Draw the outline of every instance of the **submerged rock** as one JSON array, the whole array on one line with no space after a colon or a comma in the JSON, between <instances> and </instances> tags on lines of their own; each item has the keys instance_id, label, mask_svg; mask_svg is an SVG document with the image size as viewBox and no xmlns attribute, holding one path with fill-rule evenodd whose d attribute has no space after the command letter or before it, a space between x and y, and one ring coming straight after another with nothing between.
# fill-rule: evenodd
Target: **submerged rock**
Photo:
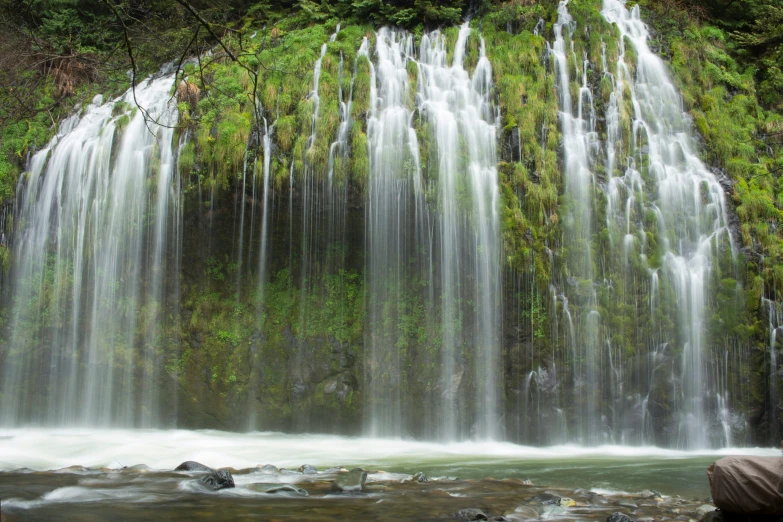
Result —
<instances>
[{"instance_id":1,"label":"submerged rock","mask_svg":"<svg viewBox=\"0 0 783 522\"><path fill-rule=\"evenodd\" d=\"M623 513L619 512L615 512L606 519L606 522L634 522L631 518Z\"/></svg>"},{"instance_id":2,"label":"submerged rock","mask_svg":"<svg viewBox=\"0 0 783 522\"><path fill-rule=\"evenodd\" d=\"M219 469L199 479L199 482L204 486L213 491L230 488L234 488L235 486L233 478L230 472L225 469Z\"/></svg>"},{"instance_id":3,"label":"submerged rock","mask_svg":"<svg viewBox=\"0 0 783 522\"><path fill-rule=\"evenodd\" d=\"M365 490L365 485L367 477L367 472L360 468L356 468L334 480L330 486L330 492L334 493L349 492L360 492Z\"/></svg>"},{"instance_id":4,"label":"submerged rock","mask_svg":"<svg viewBox=\"0 0 783 522\"><path fill-rule=\"evenodd\" d=\"M309 496L309 493L305 489L296 487L292 485L288 484L284 484L267 489L263 489L265 493L274 494L285 494L301 496Z\"/></svg>"},{"instance_id":5,"label":"submerged rock","mask_svg":"<svg viewBox=\"0 0 783 522\"><path fill-rule=\"evenodd\" d=\"M475 508L466 508L458 511L455 515L456 519L462 522L469 522L481 520L489 520L489 518L482 510Z\"/></svg>"},{"instance_id":6,"label":"submerged rock","mask_svg":"<svg viewBox=\"0 0 783 522\"><path fill-rule=\"evenodd\" d=\"M304 474L316 474L317 472L316 468L311 465L307 464L301 466L298 470L300 472Z\"/></svg>"},{"instance_id":7,"label":"submerged rock","mask_svg":"<svg viewBox=\"0 0 783 522\"><path fill-rule=\"evenodd\" d=\"M175 468L175 471L183 471L206 472L214 472L213 469L200 463L193 461L185 461Z\"/></svg>"}]
</instances>

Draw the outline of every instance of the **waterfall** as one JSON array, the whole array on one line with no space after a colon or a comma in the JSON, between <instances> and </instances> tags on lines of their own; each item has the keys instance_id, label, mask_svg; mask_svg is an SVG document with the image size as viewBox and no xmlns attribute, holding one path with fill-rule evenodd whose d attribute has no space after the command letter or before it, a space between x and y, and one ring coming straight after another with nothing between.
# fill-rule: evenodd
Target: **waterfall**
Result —
<instances>
[{"instance_id":1,"label":"waterfall","mask_svg":"<svg viewBox=\"0 0 783 522\"><path fill-rule=\"evenodd\" d=\"M411 36L384 28L376 36L377 67L371 68L371 113L368 125L370 148L370 180L367 215L370 351L368 378L371 388L370 433L401 434L405 423L402 394L407 384L403 377L404 341L396 327L414 297L408 285L412 279L430 288L418 296L429 301L427 309L440 312L440 356L430 364L440 364L439 381L430 405L435 417L428 432L445 440L471 435L482 438L497 436L502 382L500 367L500 261L496 143L497 116L492 105L492 75L481 38L477 62L472 77L463 66L471 29L466 23L460 28L451 64L447 63L446 38L438 32L424 34L416 60ZM409 64L417 69L415 101L410 90ZM420 137L427 145L428 158L420 157ZM471 380L473 389L467 392L465 381ZM421 128L418 138L414 123ZM426 197L434 191L432 202Z\"/></svg>"},{"instance_id":2,"label":"waterfall","mask_svg":"<svg viewBox=\"0 0 783 522\"><path fill-rule=\"evenodd\" d=\"M573 49L573 41L568 47L562 30L568 30L569 42L576 25L567 10L567 1L561 1L558 8L558 20L554 26L555 40L551 50L555 62L560 98L560 120L563 138L565 193L568 198L564 225L569 273L573 283L586 286L586 290L580 290L580 297L585 301L582 314L578 319L581 335L578 339L572 336L571 344L575 401L585 400L586 408L581 417L580 436L584 442L599 442L598 381L600 370L598 363L600 344L599 338L600 316L597 310L597 300L593 285L593 263L590 243L593 231L592 220L592 207L595 200L593 166L598 148L596 126L596 115L593 107L592 94L587 84L588 60L577 56ZM575 64L581 63L582 79L577 91L578 98L575 108L571 93L571 84L569 72L569 55Z\"/></svg>"},{"instance_id":3,"label":"waterfall","mask_svg":"<svg viewBox=\"0 0 783 522\"><path fill-rule=\"evenodd\" d=\"M680 354L680 373L674 380L680 384L673 390L678 398L677 410L679 414L678 445L688 448L709 447L709 425L714 415L714 400L727 394L714 379L709 379L709 364L713 354L708 354L704 315L715 270L715 259L722 248L734 249L727 225L724 193L716 178L701 161L693 143L689 120L682 107L681 99L668 74L664 62L651 51L648 45L649 34L646 26L640 19L638 5L629 12L620 0L604 0L602 15L619 29L620 56L615 77L615 103L624 96L620 86L624 84L630 89L632 131L630 152L622 179L610 179L608 219L625 223L625 235L633 252L644 249L647 238L643 217L648 210L655 216L651 224L657 242L661 273L654 271L651 286L669 285L676 299L676 324L674 328ZM626 41L632 45L637 57L633 72L626 60ZM640 263L647 264L647 257L641 252ZM635 194L641 194L642 201L637 200ZM619 204L623 196L626 205Z\"/></svg>"},{"instance_id":4,"label":"waterfall","mask_svg":"<svg viewBox=\"0 0 783 522\"><path fill-rule=\"evenodd\" d=\"M84 111L65 120L50 144L31 158L28 173L20 179L17 195L17 226L14 250L12 337L2 380L2 420L3 424L36 423L67 425L91 425L156 426L165 421L161 412L161 383L167 304L177 302L179 247L171 246L182 238L179 223L182 218L173 129L177 119L175 104L171 101L172 75L144 82L118 100L104 103L99 95Z\"/></svg>"}]
</instances>

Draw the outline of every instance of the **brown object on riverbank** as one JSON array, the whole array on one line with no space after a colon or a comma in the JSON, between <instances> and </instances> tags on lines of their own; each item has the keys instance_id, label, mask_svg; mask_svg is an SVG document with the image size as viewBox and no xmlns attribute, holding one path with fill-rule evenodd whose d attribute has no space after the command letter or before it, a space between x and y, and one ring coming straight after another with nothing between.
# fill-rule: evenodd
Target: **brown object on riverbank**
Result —
<instances>
[{"instance_id":1,"label":"brown object on riverbank","mask_svg":"<svg viewBox=\"0 0 783 522\"><path fill-rule=\"evenodd\" d=\"M720 459L712 464L707 471L713 503L722 510L733 513L753 515L783 515L783 458L769 457L730 456Z\"/></svg>"}]
</instances>

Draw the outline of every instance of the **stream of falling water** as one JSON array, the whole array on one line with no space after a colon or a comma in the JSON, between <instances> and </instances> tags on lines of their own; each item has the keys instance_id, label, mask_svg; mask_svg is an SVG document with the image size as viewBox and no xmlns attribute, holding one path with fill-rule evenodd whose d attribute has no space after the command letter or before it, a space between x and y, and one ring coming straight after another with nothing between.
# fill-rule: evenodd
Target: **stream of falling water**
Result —
<instances>
[{"instance_id":1,"label":"stream of falling water","mask_svg":"<svg viewBox=\"0 0 783 522\"><path fill-rule=\"evenodd\" d=\"M502 379L500 369L500 296L499 233L496 140L497 115L491 103L492 77L482 38L473 77L463 66L470 29L466 23L460 29L451 64L447 63L446 39L439 31L423 35L416 60L411 35L383 28L376 36L377 67L371 67L371 113L368 125L370 148L370 186L367 212L370 349L368 376L370 387L369 433L401 434L405 428L403 359L396 325L404 312L409 297L404 287L412 276L431 286L426 294L431 309L440 311L440 373L437 393L430 400L434 419L427 431L441 439L454 439L470 435L481 438L497 436ZM413 118L426 123L431 157L421 158ZM410 93L409 63L416 64L417 73L415 102ZM421 163L427 159L429 182L423 176ZM426 200L429 191L437 191L432 203ZM467 393L465 381L473 381L473 389Z\"/></svg>"},{"instance_id":2,"label":"stream of falling water","mask_svg":"<svg viewBox=\"0 0 783 522\"><path fill-rule=\"evenodd\" d=\"M592 207L595 200L593 166L598 150L598 139L596 129L596 118L591 92L587 84L588 61L586 57L578 57L573 48L573 43L570 39L575 29L575 24L567 9L567 2L560 2L558 9L558 20L554 26L555 40L551 50L555 61L560 99L560 119L563 138L565 191L567 198L565 229L565 239L570 277L578 278L578 284L587 288L579 294L584 302L581 315L576 318L581 334L578 338L570 334L568 349L572 355L573 393L578 397L583 396L587 398L579 429L581 439L590 443L600 443L600 417L597 394L600 369L598 360L601 347L599 339L600 316L597 310L597 299L593 284L593 263L590 243L593 231L592 220ZM569 55L576 64L581 64L582 79L577 91L576 107L571 95L571 84L569 72ZM563 306L571 321L566 299ZM569 46L563 33L568 30Z\"/></svg>"},{"instance_id":3,"label":"stream of falling water","mask_svg":"<svg viewBox=\"0 0 783 522\"><path fill-rule=\"evenodd\" d=\"M622 85L630 88L632 141L625 172L621 180L610 179L608 218L625 224L624 259L644 248L647 237L642 217L647 210L655 214L654 226L661 262L660 268L651 270L651 287L668 284L676 297L676 315L675 336L681 354L680 373L673 381L679 419L677 442L679 446L689 448L707 447L714 443L709 437L711 421L720 415L715 401L729 393L716 380L709 378L711 365L720 365L721 357L708 355L704 312L715 268L715 259L722 248L734 249L727 225L723 190L715 177L702 163L692 141L690 123L682 108L680 96L670 79L663 61L650 50L648 29L640 18L638 5L629 11L620 0L604 0L602 15L618 28L620 52L615 77L615 101L622 99ZM626 61L626 39L633 47L637 56L634 74ZM731 445L731 440L721 440L719 445ZM647 260L643 253L639 254L646 265Z\"/></svg>"},{"instance_id":4,"label":"stream of falling water","mask_svg":"<svg viewBox=\"0 0 783 522\"><path fill-rule=\"evenodd\" d=\"M156 354L168 298L167 285L178 285L176 271L181 213L181 192L176 169L172 127L177 118L176 106L169 102L173 76L165 76L139 84L134 93L126 93L120 103L104 102L97 96L81 117L76 114L62 123L56 137L31 159L27 180L19 185L17 201L20 226L16 237L13 322L10 352L4 366L2 386L2 419L3 424L36 423L64 425L117 425L156 426L162 423L159 406L161 360ZM143 347L137 360L137 346ZM46 355L39 356L41 346Z\"/></svg>"}]
</instances>

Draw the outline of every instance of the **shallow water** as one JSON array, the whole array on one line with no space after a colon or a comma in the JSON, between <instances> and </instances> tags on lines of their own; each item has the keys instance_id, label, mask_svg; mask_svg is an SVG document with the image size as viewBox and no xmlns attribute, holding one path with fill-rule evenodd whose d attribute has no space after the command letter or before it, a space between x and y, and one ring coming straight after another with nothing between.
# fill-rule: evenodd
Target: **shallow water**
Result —
<instances>
[{"instance_id":1,"label":"shallow water","mask_svg":"<svg viewBox=\"0 0 783 522\"><path fill-rule=\"evenodd\" d=\"M667 495L680 495L687 498L706 498L709 494L705 468L713 461L725 455L738 454L780 456L779 450L764 448L736 448L687 452L653 447L606 446L590 448L570 445L540 448L501 442L466 442L446 444L405 440L354 438L326 435L293 435L267 432L237 433L214 431L159 430L16 429L0 431L0 471L7 472L22 468L38 471L55 470L72 466L118 469L143 463L154 470L172 470L184 460L194 460L212 467L251 468L265 464L292 469L308 463L322 470L331 466L358 467L409 475L421 470L430 476L457 477L461 479L505 478L530 479L537 487L584 488L605 492L631 492L653 489ZM153 491L137 490L127 484L122 486L122 495L133 497L133 502L150 503L168 497L167 489L179 483L175 480L170 484L157 481ZM49 473L27 475L24 482L33 494L21 498L36 498L63 480ZM68 502L86 502L79 491L66 491L73 499ZM102 488L90 492L90 502L101 502ZM0 491L4 500L14 493L6 487Z\"/></svg>"}]
</instances>

